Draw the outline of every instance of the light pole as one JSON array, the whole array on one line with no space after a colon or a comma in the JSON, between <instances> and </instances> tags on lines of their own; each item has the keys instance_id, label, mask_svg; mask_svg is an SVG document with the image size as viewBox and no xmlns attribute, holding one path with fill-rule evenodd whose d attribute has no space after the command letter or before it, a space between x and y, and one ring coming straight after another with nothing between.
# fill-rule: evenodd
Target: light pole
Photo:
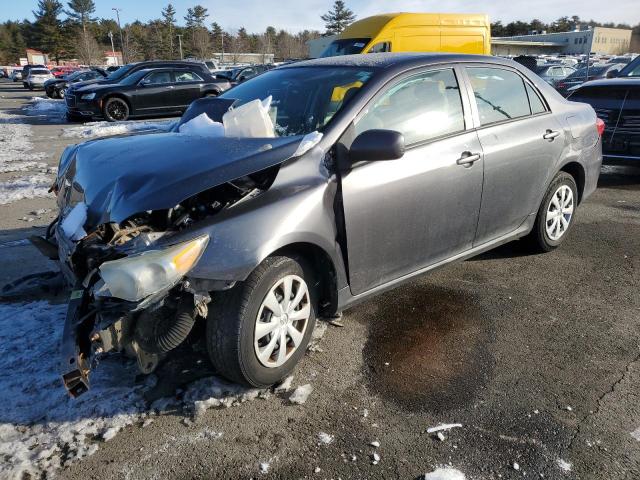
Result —
<instances>
[{"instance_id":1,"label":"light pole","mask_svg":"<svg viewBox=\"0 0 640 480\"><path fill-rule=\"evenodd\" d=\"M221 51L222 49L221 56L221 65L224 64L224 31L222 31L221 34Z\"/></svg>"},{"instance_id":2,"label":"light pole","mask_svg":"<svg viewBox=\"0 0 640 480\"><path fill-rule=\"evenodd\" d=\"M177 35L179 42L179 49L181 60L183 59L182 43L182 39L181 41L183 35L179 34Z\"/></svg>"},{"instance_id":3,"label":"light pole","mask_svg":"<svg viewBox=\"0 0 640 480\"><path fill-rule=\"evenodd\" d=\"M123 64L126 64L125 46L124 45L122 29L121 27L119 15L119 11L121 11L121 9L113 7L112 10L116 11L118 25L119 29L121 44L122 54L123 60Z\"/></svg>"},{"instance_id":4,"label":"light pole","mask_svg":"<svg viewBox=\"0 0 640 480\"><path fill-rule=\"evenodd\" d=\"M116 64L117 65L118 65L117 56L116 58L115 52L113 38L113 34L111 31L107 32L111 42L112 50L112 56Z\"/></svg>"}]
</instances>

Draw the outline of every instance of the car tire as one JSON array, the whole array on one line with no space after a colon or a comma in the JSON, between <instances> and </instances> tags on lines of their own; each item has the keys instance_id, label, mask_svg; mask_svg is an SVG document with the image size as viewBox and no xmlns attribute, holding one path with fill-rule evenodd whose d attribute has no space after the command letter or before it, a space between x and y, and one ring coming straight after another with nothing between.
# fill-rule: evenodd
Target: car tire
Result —
<instances>
[{"instance_id":1,"label":"car tire","mask_svg":"<svg viewBox=\"0 0 640 480\"><path fill-rule=\"evenodd\" d=\"M64 99L64 90L59 89L55 89L57 90L54 90L54 98L63 99Z\"/></svg>"},{"instance_id":2,"label":"car tire","mask_svg":"<svg viewBox=\"0 0 640 480\"><path fill-rule=\"evenodd\" d=\"M209 355L217 372L228 379L248 386L263 388L271 385L285 378L305 354L315 323L315 306L316 296L314 288L313 271L303 259L295 256L270 256L258 266L244 282L240 282L233 289L216 294L207 320L206 336ZM270 308L280 309L284 303L285 286L289 280L290 299L295 300L301 295L298 304L280 311L277 317ZM292 329L296 329L295 339L291 335ZM285 345L284 349L279 348L281 341Z\"/></svg>"},{"instance_id":3,"label":"car tire","mask_svg":"<svg viewBox=\"0 0 640 480\"><path fill-rule=\"evenodd\" d=\"M129 116L129 107L126 101L120 98L116 97L111 97L106 100L103 105L103 114L105 119L110 122L123 121L127 120Z\"/></svg>"},{"instance_id":4,"label":"car tire","mask_svg":"<svg viewBox=\"0 0 640 480\"><path fill-rule=\"evenodd\" d=\"M535 250L543 252L550 252L559 246L566 238L574 222L578 200L578 192L576 183L573 177L568 173L561 171L554 178L547 190L538 211L535 223L532 231L529 235L529 239Z\"/></svg>"}]
</instances>

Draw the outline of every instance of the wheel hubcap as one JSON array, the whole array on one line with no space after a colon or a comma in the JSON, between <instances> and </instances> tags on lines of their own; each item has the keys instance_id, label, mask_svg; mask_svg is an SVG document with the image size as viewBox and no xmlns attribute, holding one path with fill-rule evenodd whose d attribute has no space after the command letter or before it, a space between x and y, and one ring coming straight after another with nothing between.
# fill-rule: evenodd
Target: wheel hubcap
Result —
<instances>
[{"instance_id":1,"label":"wheel hubcap","mask_svg":"<svg viewBox=\"0 0 640 480\"><path fill-rule=\"evenodd\" d=\"M574 198L573 193L570 187L566 185L561 185L553 195L547 209L546 218L546 232L549 238L555 241L562 237L569 227L574 211Z\"/></svg>"},{"instance_id":2,"label":"wheel hubcap","mask_svg":"<svg viewBox=\"0 0 640 480\"><path fill-rule=\"evenodd\" d=\"M122 119L124 116L124 110L123 106L119 103L115 102L109 105L109 112L112 118L117 119Z\"/></svg>"},{"instance_id":3,"label":"wheel hubcap","mask_svg":"<svg viewBox=\"0 0 640 480\"><path fill-rule=\"evenodd\" d=\"M272 287L263 300L257 315L254 334L254 348L257 358L263 366L270 368L280 367L291 357L301 344L308 325L311 312L309 292L305 281L297 275L287 275L281 279Z\"/></svg>"}]
</instances>

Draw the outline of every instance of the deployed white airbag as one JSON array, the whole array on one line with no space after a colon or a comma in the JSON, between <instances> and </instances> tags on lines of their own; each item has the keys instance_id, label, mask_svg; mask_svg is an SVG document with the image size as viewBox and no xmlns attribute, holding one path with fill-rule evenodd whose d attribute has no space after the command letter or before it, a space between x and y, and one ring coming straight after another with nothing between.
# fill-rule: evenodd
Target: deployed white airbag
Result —
<instances>
[{"instance_id":1,"label":"deployed white airbag","mask_svg":"<svg viewBox=\"0 0 640 480\"><path fill-rule=\"evenodd\" d=\"M275 136L273 122L269 114L269 110L272 102L272 96L270 96L261 101L257 99L246 103L225 113L223 117L224 133L226 137L255 138L269 138Z\"/></svg>"},{"instance_id":2,"label":"deployed white airbag","mask_svg":"<svg viewBox=\"0 0 640 480\"><path fill-rule=\"evenodd\" d=\"M179 127L179 133L195 136L220 137L225 136L225 130L222 123L211 120L206 113L202 113Z\"/></svg>"}]
</instances>

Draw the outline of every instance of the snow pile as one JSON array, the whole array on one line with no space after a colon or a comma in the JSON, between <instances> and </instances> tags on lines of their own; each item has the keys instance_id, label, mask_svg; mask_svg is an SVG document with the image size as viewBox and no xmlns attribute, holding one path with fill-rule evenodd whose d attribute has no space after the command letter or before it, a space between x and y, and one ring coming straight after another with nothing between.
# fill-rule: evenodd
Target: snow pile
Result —
<instances>
[{"instance_id":1,"label":"snow pile","mask_svg":"<svg viewBox=\"0 0 640 480\"><path fill-rule=\"evenodd\" d=\"M324 432L319 432L317 436L319 444L329 445L330 444L334 441L334 436Z\"/></svg>"},{"instance_id":2,"label":"snow pile","mask_svg":"<svg viewBox=\"0 0 640 480\"><path fill-rule=\"evenodd\" d=\"M430 473L426 473L423 478L425 480L466 480L465 474L456 469L449 467L442 468L438 468Z\"/></svg>"},{"instance_id":3,"label":"snow pile","mask_svg":"<svg viewBox=\"0 0 640 480\"><path fill-rule=\"evenodd\" d=\"M449 430L453 428L458 428L462 427L462 424L458 423L453 423L451 424L441 424L437 426L428 428L426 433L434 433L442 431Z\"/></svg>"},{"instance_id":4,"label":"snow pile","mask_svg":"<svg viewBox=\"0 0 640 480\"><path fill-rule=\"evenodd\" d=\"M559 458L556 463L560 469L566 472L571 472L572 468L572 464L564 460Z\"/></svg>"},{"instance_id":5,"label":"snow pile","mask_svg":"<svg viewBox=\"0 0 640 480\"><path fill-rule=\"evenodd\" d=\"M52 179L42 174L36 174L15 179L0 183L0 205L5 205L23 199L28 198L45 197L50 195L48 191L52 183Z\"/></svg>"},{"instance_id":6,"label":"snow pile","mask_svg":"<svg viewBox=\"0 0 640 480\"><path fill-rule=\"evenodd\" d=\"M292 394L289 398L289 402L296 404L304 404L313 390L313 388L310 384L306 384L296 388Z\"/></svg>"},{"instance_id":7,"label":"snow pile","mask_svg":"<svg viewBox=\"0 0 640 480\"><path fill-rule=\"evenodd\" d=\"M168 131L175 125L175 120L171 121L156 121L158 122L147 121L133 122L135 121L112 122L92 122L79 126L65 128L63 132L63 137L68 138L89 138L111 136L132 133L158 130L163 131Z\"/></svg>"},{"instance_id":8,"label":"snow pile","mask_svg":"<svg viewBox=\"0 0 640 480\"><path fill-rule=\"evenodd\" d=\"M99 448L96 439L111 439L120 429L143 417L145 409L141 394L142 387L133 383L137 373L136 365L120 356L106 356L92 375L92 389L77 399L70 399L62 385L59 368L59 345L65 317L66 305L51 305L44 301L22 304L0 305L0 380L0 459L0 478L25 478L29 475L40 479L40 472L47 471L72 462L94 453Z\"/></svg>"},{"instance_id":9,"label":"snow pile","mask_svg":"<svg viewBox=\"0 0 640 480\"><path fill-rule=\"evenodd\" d=\"M635 439L635 440L640 441L640 427L639 427L629 434Z\"/></svg>"},{"instance_id":10,"label":"snow pile","mask_svg":"<svg viewBox=\"0 0 640 480\"><path fill-rule=\"evenodd\" d=\"M24 107L25 111L30 114L51 116L52 117L60 117L66 114L66 108L65 101L62 100L40 97L32 97L31 104Z\"/></svg>"},{"instance_id":11,"label":"snow pile","mask_svg":"<svg viewBox=\"0 0 640 480\"><path fill-rule=\"evenodd\" d=\"M221 406L230 407L251 400L258 398L266 398L268 394L268 390L264 389L252 389L236 384L231 383L217 377L208 377L199 380L190 385L184 396L183 400L185 404L193 406L194 417L198 419L207 409Z\"/></svg>"}]
</instances>

